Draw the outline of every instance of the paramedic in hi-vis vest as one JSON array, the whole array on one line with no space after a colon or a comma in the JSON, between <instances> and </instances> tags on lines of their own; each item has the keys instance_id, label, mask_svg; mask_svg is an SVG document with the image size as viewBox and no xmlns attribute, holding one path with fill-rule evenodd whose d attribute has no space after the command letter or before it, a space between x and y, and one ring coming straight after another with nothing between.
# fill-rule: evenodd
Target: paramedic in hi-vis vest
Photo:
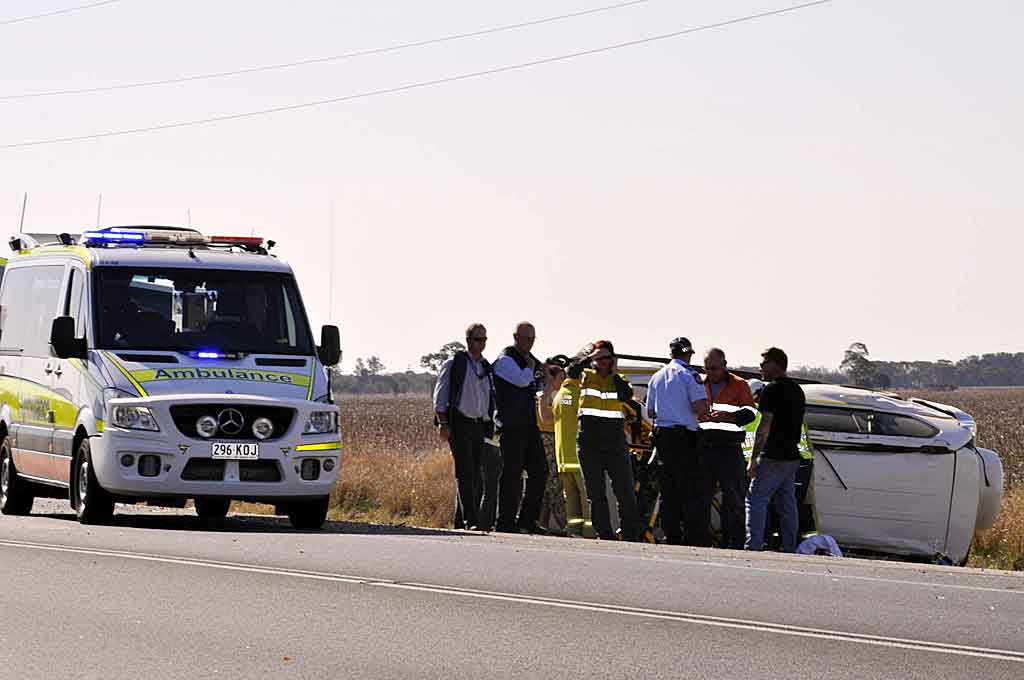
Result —
<instances>
[{"instance_id":1,"label":"paramedic in hi-vis vest","mask_svg":"<svg viewBox=\"0 0 1024 680\"><path fill-rule=\"evenodd\" d=\"M758 419L750 387L745 380L729 372L724 351L718 348L711 348L705 353L704 362L706 377L704 385L710 412L706 421L700 423L701 436L700 445L704 454L703 459L710 473L712 494L716 483L721 492L720 524L722 533L720 547L740 550L744 548L746 534L745 527L746 463L743 453L743 446L746 436L745 426Z\"/></svg>"}]
</instances>

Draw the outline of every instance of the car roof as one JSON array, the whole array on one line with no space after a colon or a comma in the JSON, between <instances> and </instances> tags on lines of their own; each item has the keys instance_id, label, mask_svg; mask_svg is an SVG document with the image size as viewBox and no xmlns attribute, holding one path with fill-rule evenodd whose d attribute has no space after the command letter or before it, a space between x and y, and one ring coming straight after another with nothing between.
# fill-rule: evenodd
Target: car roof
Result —
<instances>
[{"instance_id":1,"label":"car roof","mask_svg":"<svg viewBox=\"0 0 1024 680\"><path fill-rule=\"evenodd\" d=\"M64 257L76 259L94 267L146 267L161 268L218 269L291 273L291 268L287 263L273 256L253 253L233 252L203 248L196 248L190 252L189 248L173 247L85 247L76 245L66 246L51 245L15 253L10 260L10 264L15 265L26 261L44 258L50 259Z\"/></svg>"},{"instance_id":2,"label":"car roof","mask_svg":"<svg viewBox=\"0 0 1024 680\"><path fill-rule=\"evenodd\" d=\"M118 247L116 248L88 248L93 266L129 266L183 268L203 268L254 271L264 271L288 273L292 271L288 264L274 256L251 253L227 252L209 249L161 248L132 248Z\"/></svg>"}]
</instances>

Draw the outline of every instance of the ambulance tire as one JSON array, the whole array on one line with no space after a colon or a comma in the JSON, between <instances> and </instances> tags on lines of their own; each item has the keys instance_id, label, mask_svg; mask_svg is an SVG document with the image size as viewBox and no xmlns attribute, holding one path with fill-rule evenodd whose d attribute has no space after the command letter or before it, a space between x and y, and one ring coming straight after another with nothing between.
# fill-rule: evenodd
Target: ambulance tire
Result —
<instances>
[{"instance_id":1,"label":"ambulance tire","mask_svg":"<svg viewBox=\"0 0 1024 680\"><path fill-rule=\"evenodd\" d=\"M0 513L7 515L26 515L30 513L34 500L33 490L31 484L19 476L12 456L8 440L5 436L0 444Z\"/></svg>"},{"instance_id":2,"label":"ambulance tire","mask_svg":"<svg viewBox=\"0 0 1024 680\"><path fill-rule=\"evenodd\" d=\"M329 496L325 496L320 499L293 503L288 505L287 512L289 520L293 527L297 529L321 529L326 520L329 503Z\"/></svg>"},{"instance_id":3,"label":"ambulance tire","mask_svg":"<svg viewBox=\"0 0 1024 680\"><path fill-rule=\"evenodd\" d=\"M196 498L194 503L197 516L203 520L217 520L224 519L229 512L231 501L230 499L211 498Z\"/></svg>"},{"instance_id":4,"label":"ambulance tire","mask_svg":"<svg viewBox=\"0 0 1024 680\"><path fill-rule=\"evenodd\" d=\"M78 452L75 458L73 474L74 478L73 492L75 496L75 508L77 517L80 523L88 525L107 524L111 522L114 512L114 499L99 483L94 473L91 458L91 450L88 439L84 439L80 445Z\"/></svg>"}]
</instances>

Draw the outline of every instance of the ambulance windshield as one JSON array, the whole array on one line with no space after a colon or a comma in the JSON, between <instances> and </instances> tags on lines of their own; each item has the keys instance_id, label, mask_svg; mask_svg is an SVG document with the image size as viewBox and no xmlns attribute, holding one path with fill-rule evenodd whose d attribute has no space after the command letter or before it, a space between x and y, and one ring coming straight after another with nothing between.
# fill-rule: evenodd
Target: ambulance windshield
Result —
<instances>
[{"instance_id":1,"label":"ambulance windshield","mask_svg":"<svg viewBox=\"0 0 1024 680\"><path fill-rule=\"evenodd\" d=\"M162 350L184 352L200 351L308 355L313 353L310 333L292 276L282 273L251 271L171 268L163 269L140 269L129 267L107 267L96 269L95 283L97 346L106 349Z\"/></svg>"}]
</instances>

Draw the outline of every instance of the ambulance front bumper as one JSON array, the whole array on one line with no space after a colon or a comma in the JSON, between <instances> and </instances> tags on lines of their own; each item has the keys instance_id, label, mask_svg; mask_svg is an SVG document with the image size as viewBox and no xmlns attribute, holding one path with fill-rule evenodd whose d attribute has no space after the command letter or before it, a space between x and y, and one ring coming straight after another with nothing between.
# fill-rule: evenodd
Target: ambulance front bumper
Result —
<instances>
[{"instance_id":1,"label":"ambulance front bumper","mask_svg":"<svg viewBox=\"0 0 1024 680\"><path fill-rule=\"evenodd\" d=\"M304 427L313 411L337 411L337 406L301 400L218 394L116 399L109 401L102 432L90 441L94 471L101 486L115 495L128 498L219 497L269 502L321 497L330 494L341 468L341 433L303 434ZM219 433L208 439L200 437L192 425L195 414L208 414L226 421L241 413L244 421L270 413L279 424L290 414L287 425L266 440L258 441L248 430L250 422L242 422L242 432L230 436ZM151 412L160 431L139 430L116 427L111 419L112 409L117 405L146 407Z\"/></svg>"}]
</instances>

